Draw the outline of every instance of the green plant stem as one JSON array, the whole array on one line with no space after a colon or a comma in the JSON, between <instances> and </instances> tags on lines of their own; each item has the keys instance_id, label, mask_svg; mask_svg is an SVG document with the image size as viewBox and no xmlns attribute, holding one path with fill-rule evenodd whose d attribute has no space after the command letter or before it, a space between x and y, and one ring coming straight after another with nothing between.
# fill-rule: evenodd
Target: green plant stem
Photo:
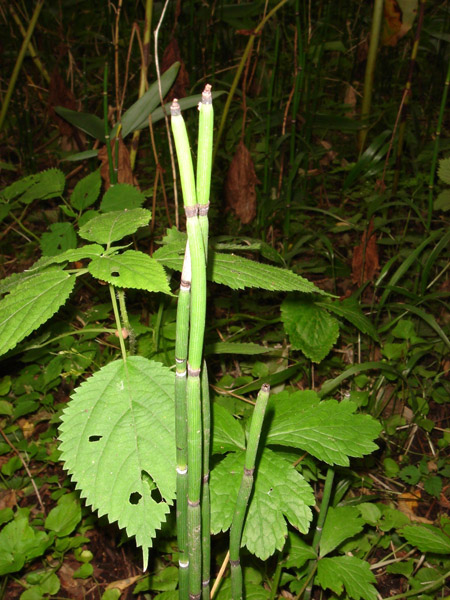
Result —
<instances>
[{"instance_id":1,"label":"green plant stem","mask_svg":"<svg viewBox=\"0 0 450 600\"><path fill-rule=\"evenodd\" d=\"M373 83L374 75L382 22L384 1L382 0L375 0L373 12L370 40L365 75L361 113L362 128L359 134L358 144L360 154L364 149L368 128L368 120L370 113L372 97Z\"/></svg>"},{"instance_id":2,"label":"green plant stem","mask_svg":"<svg viewBox=\"0 0 450 600\"><path fill-rule=\"evenodd\" d=\"M114 167L112 151L110 140L110 132L108 122L108 99L107 95L108 83L108 64L106 63L104 68L103 87L103 115L104 123L105 141L108 159L110 182L111 187L116 183L114 179L115 175L115 171Z\"/></svg>"},{"instance_id":3,"label":"green plant stem","mask_svg":"<svg viewBox=\"0 0 450 600\"><path fill-rule=\"evenodd\" d=\"M209 224L208 215L211 182L212 160L213 132L214 116L212 102L211 85L207 84L204 89L200 106L197 161L196 192L199 209L199 220L205 253L205 259L207 261Z\"/></svg>"},{"instance_id":4,"label":"green plant stem","mask_svg":"<svg viewBox=\"0 0 450 600\"><path fill-rule=\"evenodd\" d=\"M35 6L34 11L29 23L28 28L15 63L14 68L9 81L8 86L2 105L0 112L0 131L2 130L4 122L12 95L14 91L20 70L32 36L37 23L38 18L44 3L44 0L38 0Z\"/></svg>"},{"instance_id":5,"label":"green plant stem","mask_svg":"<svg viewBox=\"0 0 450 600\"><path fill-rule=\"evenodd\" d=\"M119 338L121 352L122 354L123 362L126 363L127 359L126 351L125 346L120 318L119 310L116 297L115 289L113 285L109 284L109 288L114 315L117 329L117 333Z\"/></svg>"},{"instance_id":6,"label":"green plant stem","mask_svg":"<svg viewBox=\"0 0 450 600\"><path fill-rule=\"evenodd\" d=\"M119 302L120 312L122 321L128 333L129 345L129 352L131 356L135 353L136 343L136 338L135 333L129 321L128 314L125 301L125 293L123 288L117 288L117 295Z\"/></svg>"},{"instance_id":7,"label":"green plant stem","mask_svg":"<svg viewBox=\"0 0 450 600\"><path fill-rule=\"evenodd\" d=\"M283 564L282 556L282 552L278 552L278 559L275 571L272 582L270 595L268 600L275 600L277 593L281 577Z\"/></svg>"},{"instance_id":8,"label":"green plant stem","mask_svg":"<svg viewBox=\"0 0 450 600\"><path fill-rule=\"evenodd\" d=\"M201 376L202 427L203 441L202 485L201 500L202 552L202 600L209 600L210 592L210 575L211 553L211 539L210 535L211 527L210 504L209 475L211 419L210 409L209 386L208 375L206 363L204 359Z\"/></svg>"},{"instance_id":9,"label":"green plant stem","mask_svg":"<svg viewBox=\"0 0 450 600\"><path fill-rule=\"evenodd\" d=\"M322 532L329 506L335 473L334 468L329 467L327 471L324 487L322 501L314 535L312 545L313 549L318 556ZM305 587L304 600L308 600L311 596L313 584L313 579L309 576L317 569L317 559L310 560L308 571L308 585Z\"/></svg>"},{"instance_id":10,"label":"green plant stem","mask_svg":"<svg viewBox=\"0 0 450 600\"><path fill-rule=\"evenodd\" d=\"M188 484L188 539L189 561L189 600L199 600L201 596L201 576L202 564L201 541L201 509L200 505L202 477L202 428L200 375L201 371L206 313L206 261L202 233L199 222L194 173L187 132L178 102L174 100L171 106L171 122L180 174L186 217L186 224L191 260L192 275L190 313L190 328L188 349L187 410Z\"/></svg>"},{"instance_id":11,"label":"green plant stem","mask_svg":"<svg viewBox=\"0 0 450 600\"><path fill-rule=\"evenodd\" d=\"M228 112L236 90L241 75L249 55L251 51L256 37L270 18L288 1L286 0L281 0L261 21L250 36L243 54L239 63L238 68L232 83L225 105L216 138L213 154L213 162L214 162L221 139L224 127L228 117Z\"/></svg>"},{"instance_id":12,"label":"green plant stem","mask_svg":"<svg viewBox=\"0 0 450 600\"><path fill-rule=\"evenodd\" d=\"M262 427L266 408L270 393L270 386L267 384L263 384L257 398L251 422L247 447L245 458L244 471L235 507L230 533L230 555L232 600L241 600L243 597L243 587L242 568L240 562L240 549L242 534L248 503L253 486L256 457Z\"/></svg>"},{"instance_id":13,"label":"green plant stem","mask_svg":"<svg viewBox=\"0 0 450 600\"><path fill-rule=\"evenodd\" d=\"M177 520L177 535L179 558L179 600L188 600L189 594L189 563L187 542L188 480L187 430L186 391L186 374L189 328L189 315L191 276L189 245L186 246L177 307L175 352L176 368L175 393L175 411L177 494L176 512Z\"/></svg>"},{"instance_id":14,"label":"green plant stem","mask_svg":"<svg viewBox=\"0 0 450 600\"><path fill-rule=\"evenodd\" d=\"M450 83L450 61L449 59L447 70L441 102L438 120L435 135L435 139L429 181L429 191L428 202L427 221L426 223L428 232L430 230L433 210L434 182L440 143L440 139L445 111Z\"/></svg>"}]
</instances>

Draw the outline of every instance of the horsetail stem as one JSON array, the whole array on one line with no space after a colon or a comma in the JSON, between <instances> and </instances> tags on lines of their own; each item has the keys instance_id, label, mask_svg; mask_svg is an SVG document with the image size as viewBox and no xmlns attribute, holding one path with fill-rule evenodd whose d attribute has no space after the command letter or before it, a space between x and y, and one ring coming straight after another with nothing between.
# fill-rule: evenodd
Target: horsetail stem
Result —
<instances>
[{"instance_id":1,"label":"horsetail stem","mask_svg":"<svg viewBox=\"0 0 450 600\"><path fill-rule=\"evenodd\" d=\"M240 549L243 527L248 504L253 485L256 456L266 408L270 393L270 384L263 384L257 398L251 422L244 466L244 471L237 499L232 523L230 531L230 550L231 582L232 600L242 600L243 596L243 587L242 570L240 562Z\"/></svg>"},{"instance_id":2,"label":"horsetail stem","mask_svg":"<svg viewBox=\"0 0 450 600\"><path fill-rule=\"evenodd\" d=\"M189 326L189 313L191 278L191 270L189 245L186 244L177 308L175 354L176 364L175 395L176 466L177 501L176 506L177 528L177 536L179 556L179 600L188 600L188 570L189 564L187 543L187 483L188 479L187 456L187 425L186 402L186 372Z\"/></svg>"},{"instance_id":3,"label":"horsetail stem","mask_svg":"<svg viewBox=\"0 0 450 600\"><path fill-rule=\"evenodd\" d=\"M199 218L199 208L202 218L207 216L207 208L209 200L210 175L204 173L205 169L211 171L212 125L212 108L210 100L210 86L206 87L202 97L201 110L209 110L211 119L203 115L199 138L199 152L201 157L197 173L202 189L200 193L201 203L199 207L193 167L186 127L177 99L173 101L171 107L171 122L180 174L186 217L186 224L192 276L190 297L188 346L187 359L186 407L187 421L187 463L188 467L187 488L187 527L189 600L200 600L202 593L202 550L201 513L202 473L204 464L202 422L209 413L209 406L207 411L202 410L201 372L206 313L206 253L208 229L206 220L201 226ZM183 326L182 338L187 335Z\"/></svg>"},{"instance_id":4,"label":"horsetail stem","mask_svg":"<svg viewBox=\"0 0 450 600\"><path fill-rule=\"evenodd\" d=\"M210 444L211 423L209 389L209 383L206 362L204 359L201 377L201 394L202 416L203 440L202 488L201 497L201 515L202 537L202 600L209 600L210 592L210 575L211 545L210 534L211 526L210 503L209 476Z\"/></svg>"}]
</instances>

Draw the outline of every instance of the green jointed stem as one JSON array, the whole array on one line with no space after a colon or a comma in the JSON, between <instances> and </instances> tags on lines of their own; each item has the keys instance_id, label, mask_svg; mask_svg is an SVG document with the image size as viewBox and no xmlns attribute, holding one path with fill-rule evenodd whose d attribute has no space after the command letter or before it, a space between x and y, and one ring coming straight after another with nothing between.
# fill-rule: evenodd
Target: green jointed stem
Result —
<instances>
[{"instance_id":1,"label":"green jointed stem","mask_svg":"<svg viewBox=\"0 0 450 600\"><path fill-rule=\"evenodd\" d=\"M115 319L117 330L117 334L119 338L120 345L123 361L125 364L127 358L124 340L122 330L122 325L120 319L119 310L115 293L115 289L113 285L109 284L109 288Z\"/></svg>"},{"instance_id":2,"label":"green jointed stem","mask_svg":"<svg viewBox=\"0 0 450 600\"><path fill-rule=\"evenodd\" d=\"M211 181L212 159L213 135L213 124L214 116L212 102L211 85L207 84L202 94L202 99L199 108L200 113L199 120L198 150L197 159L196 190L199 209L199 220L206 256L207 259L208 243L208 215Z\"/></svg>"},{"instance_id":3,"label":"green jointed stem","mask_svg":"<svg viewBox=\"0 0 450 600\"><path fill-rule=\"evenodd\" d=\"M202 530L202 600L209 600L210 590L210 566L211 558L210 535L211 526L210 519L210 502L209 479L210 443L211 420L210 409L209 386L208 376L206 363L204 359L202 368L201 381L202 426L203 428L203 453L202 476L201 514Z\"/></svg>"},{"instance_id":4,"label":"green jointed stem","mask_svg":"<svg viewBox=\"0 0 450 600\"><path fill-rule=\"evenodd\" d=\"M189 324L189 315L191 272L189 247L187 243L184 259L177 309L175 353L176 365L175 396L175 415L176 445L177 499L176 507L177 525L177 536L179 555L179 600L188 600L189 594L189 566L187 534L187 502L188 486L187 445L186 376Z\"/></svg>"},{"instance_id":5,"label":"green jointed stem","mask_svg":"<svg viewBox=\"0 0 450 600\"><path fill-rule=\"evenodd\" d=\"M252 417L245 459L244 472L241 483L236 502L234 514L230 532L230 550L231 582L232 600L241 600L243 596L242 571L240 563L240 550L241 540L245 517L249 500L253 485L256 456L265 412L270 392L270 388L269 384L263 384L258 396Z\"/></svg>"}]
</instances>

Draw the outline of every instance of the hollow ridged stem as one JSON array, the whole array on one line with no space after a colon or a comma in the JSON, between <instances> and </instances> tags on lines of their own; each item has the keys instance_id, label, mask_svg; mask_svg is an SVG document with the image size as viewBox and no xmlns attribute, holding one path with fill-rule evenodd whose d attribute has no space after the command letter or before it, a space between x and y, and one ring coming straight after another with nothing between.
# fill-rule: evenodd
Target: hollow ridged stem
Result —
<instances>
[{"instance_id":1,"label":"hollow ridged stem","mask_svg":"<svg viewBox=\"0 0 450 600\"><path fill-rule=\"evenodd\" d=\"M209 466L210 454L210 441L211 421L210 408L209 385L206 361L203 361L201 380L202 414L203 442L202 486L201 499L201 515L202 537L202 600L209 600L210 594L210 572L211 552L210 529L211 531L210 516Z\"/></svg>"},{"instance_id":2,"label":"hollow ridged stem","mask_svg":"<svg viewBox=\"0 0 450 600\"><path fill-rule=\"evenodd\" d=\"M245 460L243 477L236 502L234 514L230 532L230 550L231 582L232 600L242 600L243 596L242 569L240 562L240 546L245 517L249 500L253 485L256 456L265 412L270 392L270 388L269 384L263 384L257 398L251 422Z\"/></svg>"},{"instance_id":3,"label":"hollow ridged stem","mask_svg":"<svg viewBox=\"0 0 450 600\"><path fill-rule=\"evenodd\" d=\"M205 252L205 258L207 261L208 243L208 234L209 226L208 215L211 181L212 159L213 137L213 123L214 117L211 90L211 85L207 84L202 94L202 99L199 108L200 114L199 121L196 186L197 200L199 207L199 220Z\"/></svg>"},{"instance_id":4,"label":"hollow ridged stem","mask_svg":"<svg viewBox=\"0 0 450 600\"><path fill-rule=\"evenodd\" d=\"M201 511L200 502L202 479L202 428L200 375L201 371L206 312L206 265L203 238L198 217L198 208L193 166L186 128L178 102L174 100L171 106L171 122L180 174L186 217L186 225L190 250L192 274L190 312L190 327L188 348L187 411L188 488L188 506L187 510L189 571L189 600L199 600L201 596L201 572L202 566L201 543Z\"/></svg>"},{"instance_id":5,"label":"hollow ridged stem","mask_svg":"<svg viewBox=\"0 0 450 600\"><path fill-rule=\"evenodd\" d=\"M189 245L187 243L185 252L177 309L175 350L176 368L175 391L176 462L177 502L176 506L177 526L177 537L179 556L179 600L188 600L189 590L189 566L187 532L187 516L188 506L187 502L188 484L187 427L186 394L188 338L189 332L189 315L191 276L191 271Z\"/></svg>"}]
</instances>

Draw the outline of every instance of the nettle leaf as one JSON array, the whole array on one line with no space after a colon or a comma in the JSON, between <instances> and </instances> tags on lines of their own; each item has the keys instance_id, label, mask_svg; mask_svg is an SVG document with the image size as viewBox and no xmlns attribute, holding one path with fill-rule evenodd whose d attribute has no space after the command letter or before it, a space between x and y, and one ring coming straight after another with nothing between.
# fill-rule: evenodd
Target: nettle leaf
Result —
<instances>
[{"instance_id":1,"label":"nettle leaf","mask_svg":"<svg viewBox=\"0 0 450 600\"><path fill-rule=\"evenodd\" d=\"M436 527L429 525L406 525L400 532L403 537L407 540L409 544L416 546L421 552L430 552L438 554L450 554L450 537L448 536Z\"/></svg>"},{"instance_id":2,"label":"nettle leaf","mask_svg":"<svg viewBox=\"0 0 450 600\"><path fill-rule=\"evenodd\" d=\"M101 180L100 171L98 170L78 181L70 197L70 202L73 208L80 211L84 210L95 203L100 193L101 185Z\"/></svg>"},{"instance_id":3,"label":"nettle leaf","mask_svg":"<svg viewBox=\"0 0 450 600\"><path fill-rule=\"evenodd\" d=\"M1 191L1 196L8 201L18 197L23 204L30 204L33 200L48 199L62 195L65 185L65 177L63 172L56 168L52 168L37 174L30 175L19 180Z\"/></svg>"},{"instance_id":4,"label":"nettle leaf","mask_svg":"<svg viewBox=\"0 0 450 600\"><path fill-rule=\"evenodd\" d=\"M285 330L289 337L293 349L302 351L308 358L317 363L321 362L327 355L335 343L339 335L339 323L329 312L312 301L304 298L293 297L284 300L281 306L281 316Z\"/></svg>"},{"instance_id":5,"label":"nettle leaf","mask_svg":"<svg viewBox=\"0 0 450 600\"><path fill-rule=\"evenodd\" d=\"M450 157L448 157L439 160L438 174L439 179L443 182L450 185Z\"/></svg>"},{"instance_id":6,"label":"nettle leaf","mask_svg":"<svg viewBox=\"0 0 450 600\"><path fill-rule=\"evenodd\" d=\"M326 293L318 288L311 282L291 271L270 265L256 262L237 255L220 253L210 249L208 257L208 270L207 275L209 280L225 285L235 290L249 288L258 288L273 291L298 291L306 293L315 293L327 295ZM157 250L152 256L170 269L182 271L183 257L185 245L180 239L176 239L174 244L168 243Z\"/></svg>"},{"instance_id":7,"label":"nettle leaf","mask_svg":"<svg viewBox=\"0 0 450 600\"><path fill-rule=\"evenodd\" d=\"M72 291L76 278L59 269L52 269L39 274L34 277L31 286L29 280L22 281L14 287L12 292L0 301L0 338L2 342L0 349L0 354L4 354L51 317L65 302Z\"/></svg>"},{"instance_id":8,"label":"nettle leaf","mask_svg":"<svg viewBox=\"0 0 450 600\"><path fill-rule=\"evenodd\" d=\"M100 516L107 515L110 522L118 522L119 527L125 528L129 536L135 536L137 545L142 546L145 568L148 560L148 551L156 531L164 521L175 496L175 480L174 373L162 365L139 356L130 356L125 363L121 360L110 363L92 376L77 389L61 418L60 435L61 458L87 503L97 510Z\"/></svg>"},{"instance_id":9,"label":"nettle leaf","mask_svg":"<svg viewBox=\"0 0 450 600\"><path fill-rule=\"evenodd\" d=\"M364 523L359 511L356 507L347 506L337 507L338 508L329 507L324 525L320 542L320 556L322 557L329 553L340 545L345 540L354 536L362 531Z\"/></svg>"},{"instance_id":10,"label":"nettle leaf","mask_svg":"<svg viewBox=\"0 0 450 600\"><path fill-rule=\"evenodd\" d=\"M99 209L103 212L119 211L119 210L139 208L145 203L147 197L135 187L129 184L123 183L119 183L109 188L104 195Z\"/></svg>"},{"instance_id":11,"label":"nettle leaf","mask_svg":"<svg viewBox=\"0 0 450 600\"><path fill-rule=\"evenodd\" d=\"M355 600L360 600L361 597L365 600L376 600L377 596L376 588L372 585L377 581L370 568L369 563L356 557L348 556L338 556L340 557L324 558L318 562L316 581L321 587L330 589L335 593L340 595L345 587L346 595Z\"/></svg>"},{"instance_id":12,"label":"nettle leaf","mask_svg":"<svg viewBox=\"0 0 450 600\"><path fill-rule=\"evenodd\" d=\"M329 464L349 466L349 457L361 457L374 451L377 447L373 440L377 438L381 430L381 425L369 415L353 414L358 406L350 401L337 402L336 400L319 401L318 395L312 391L289 393L284 392L270 397L268 409L268 413L273 412L273 417L270 421L266 442L271 445L291 446L305 450L317 458Z\"/></svg>"},{"instance_id":13,"label":"nettle leaf","mask_svg":"<svg viewBox=\"0 0 450 600\"><path fill-rule=\"evenodd\" d=\"M309 506L315 503L313 491L309 485L290 463L269 449L265 447L256 468L256 477L243 532L242 543L252 553L266 561L275 551L283 548L287 534L286 517L291 524L303 533L307 533L312 516ZM230 527L243 472L245 457L245 451L228 454L211 472L211 528L213 533L226 530Z\"/></svg>"},{"instance_id":14,"label":"nettle leaf","mask_svg":"<svg viewBox=\"0 0 450 600\"><path fill-rule=\"evenodd\" d=\"M43 256L54 256L62 253L70 249L75 249L77 244L77 239L75 231L71 223L67 222L62 222L60 223L55 223L50 226L50 231L42 234L40 241L40 246Z\"/></svg>"},{"instance_id":15,"label":"nettle leaf","mask_svg":"<svg viewBox=\"0 0 450 600\"><path fill-rule=\"evenodd\" d=\"M212 454L222 454L230 451L235 451L238 449L245 450L245 436L244 431L239 421L232 416L226 409L217 403L213 403L212 407L213 411L213 427Z\"/></svg>"},{"instance_id":16,"label":"nettle leaf","mask_svg":"<svg viewBox=\"0 0 450 600\"><path fill-rule=\"evenodd\" d=\"M80 228L79 233L81 237L90 241L108 245L136 232L139 228L148 224L151 218L151 212L145 209L139 208L135 209L109 212L91 219L84 225Z\"/></svg>"},{"instance_id":17,"label":"nettle leaf","mask_svg":"<svg viewBox=\"0 0 450 600\"><path fill-rule=\"evenodd\" d=\"M4 294L8 292L12 292L19 284L26 281L31 285L33 280L46 269L54 264L79 261L88 258L93 258L101 255L104 251L102 246L94 244L90 244L76 249L70 249L58 255L42 257L37 261L27 270L19 273L14 273L0 281L0 294Z\"/></svg>"},{"instance_id":18,"label":"nettle leaf","mask_svg":"<svg viewBox=\"0 0 450 600\"><path fill-rule=\"evenodd\" d=\"M106 281L118 287L127 288L144 289L151 292L162 292L170 295L171 293L166 274L164 268L155 260L143 252L132 250L128 250L121 254L117 255L103 256L94 258L88 266L89 272L98 279Z\"/></svg>"}]
</instances>

